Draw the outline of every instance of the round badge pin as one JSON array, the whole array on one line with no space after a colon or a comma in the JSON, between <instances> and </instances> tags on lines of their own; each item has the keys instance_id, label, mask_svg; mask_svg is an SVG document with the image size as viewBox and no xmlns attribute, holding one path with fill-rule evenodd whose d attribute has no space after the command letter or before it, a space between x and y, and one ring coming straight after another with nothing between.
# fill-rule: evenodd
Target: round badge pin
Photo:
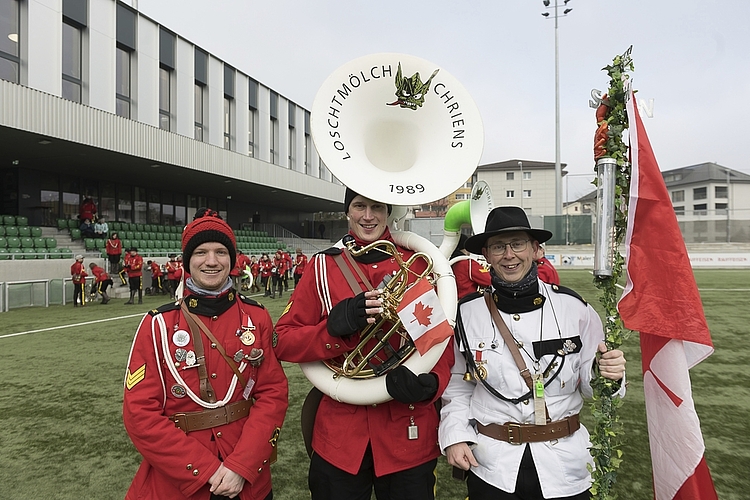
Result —
<instances>
[{"instance_id":1,"label":"round badge pin","mask_svg":"<svg viewBox=\"0 0 750 500\"><path fill-rule=\"evenodd\" d=\"M174 397L179 398L184 398L186 395L186 390L183 386L176 384L171 387L171 393Z\"/></svg>"},{"instance_id":2,"label":"round badge pin","mask_svg":"<svg viewBox=\"0 0 750 500\"><path fill-rule=\"evenodd\" d=\"M187 350L186 350L182 348L179 348L175 350L175 360L179 362L185 361L187 356Z\"/></svg>"},{"instance_id":3,"label":"round badge pin","mask_svg":"<svg viewBox=\"0 0 750 500\"><path fill-rule=\"evenodd\" d=\"M173 335L172 340L175 345L179 347L185 347L189 343L190 339L190 335L187 331L183 330L177 330Z\"/></svg>"}]
</instances>

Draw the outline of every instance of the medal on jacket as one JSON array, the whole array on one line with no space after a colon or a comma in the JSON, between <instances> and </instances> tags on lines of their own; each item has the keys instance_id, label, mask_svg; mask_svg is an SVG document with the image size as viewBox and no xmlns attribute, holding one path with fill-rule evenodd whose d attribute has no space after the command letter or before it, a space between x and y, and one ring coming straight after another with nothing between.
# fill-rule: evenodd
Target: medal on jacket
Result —
<instances>
[{"instance_id":1,"label":"medal on jacket","mask_svg":"<svg viewBox=\"0 0 750 500\"><path fill-rule=\"evenodd\" d=\"M410 440L414 440L418 439L418 428L416 424L415 425L414 417L410 415L410 424L408 427L408 439Z\"/></svg>"},{"instance_id":2,"label":"medal on jacket","mask_svg":"<svg viewBox=\"0 0 750 500\"><path fill-rule=\"evenodd\" d=\"M533 385L532 389L534 401L535 425L546 425L546 410L544 396L544 379L542 374L535 374L533 378Z\"/></svg>"},{"instance_id":3,"label":"medal on jacket","mask_svg":"<svg viewBox=\"0 0 750 500\"><path fill-rule=\"evenodd\" d=\"M242 311L242 323L238 332L239 338L243 345L249 346L255 343L256 338L253 332L256 329L249 315L244 311Z\"/></svg>"},{"instance_id":4,"label":"medal on jacket","mask_svg":"<svg viewBox=\"0 0 750 500\"><path fill-rule=\"evenodd\" d=\"M482 351L477 350L475 355L476 373L477 378L482 380L486 380L488 374L485 366L486 362L482 358Z\"/></svg>"}]
</instances>

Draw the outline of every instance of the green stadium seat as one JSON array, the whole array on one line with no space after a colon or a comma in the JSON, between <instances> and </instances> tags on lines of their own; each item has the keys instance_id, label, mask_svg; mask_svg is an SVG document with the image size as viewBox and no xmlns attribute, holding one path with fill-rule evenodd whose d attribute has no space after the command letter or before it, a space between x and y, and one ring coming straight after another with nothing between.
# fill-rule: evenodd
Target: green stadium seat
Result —
<instances>
[{"instance_id":1,"label":"green stadium seat","mask_svg":"<svg viewBox=\"0 0 750 500\"><path fill-rule=\"evenodd\" d=\"M75 228L70 230L71 240L73 241L82 239L81 233L80 229Z\"/></svg>"},{"instance_id":2,"label":"green stadium seat","mask_svg":"<svg viewBox=\"0 0 750 500\"><path fill-rule=\"evenodd\" d=\"M8 244L7 238L3 237L5 236L0 236L0 249L4 249L7 248Z\"/></svg>"},{"instance_id":3,"label":"green stadium seat","mask_svg":"<svg viewBox=\"0 0 750 500\"><path fill-rule=\"evenodd\" d=\"M16 221L16 226L28 226L28 217L24 216L16 216L15 222Z\"/></svg>"},{"instance_id":4,"label":"green stadium seat","mask_svg":"<svg viewBox=\"0 0 750 500\"><path fill-rule=\"evenodd\" d=\"M38 259L37 250L32 247L33 248L22 248L24 256L23 257L24 259L29 260Z\"/></svg>"},{"instance_id":5,"label":"green stadium seat","mask_svg":"<svg viewBox=\"0 0 750 500\"><path fill-rule=\"evenodd\" d=\"M139 239L141 240L138 240L138 248L140 249L149 250L150 248L148 244L148 241L143 239Z\"/></svg>"},{"instance_id":6,"label":"green stadium seat","mask_svg":"<svg viewBox=\"0 0 750 500\"><path fill-rule=\"evenodd\" d=\"M68 248L60 248L59 250L60 258L65 259L72 259L73 257L73 251Z\"/></svg>"},{"instance_id":7,"label":"green stadium seat","mask_svg":"<svg viewBox=\"0 0 750 500\"><path fill-rule=\"evenodd\" d=\"M129 239L123 239L122 242L122 247L125 252L126 250L132 246L132 241Z\"/></svg>"},{"instance_id":8,"label":"green stadium seat","mask_svg":"<svg viewBox=\"0 0 750 500\"><path fill-rule=\"evenodd\" d=\"M34 244L34 248L41 249L43 252L46 248L46 239L42 237L35 237L37 238L32 238Z\"/></svg>"},{"instance_id":9,"label":"green stadium seat","mask_svg":"<svg viewBox=\"0 0 750 500\"><path fill-rule=\"evenodd\" d=\"M80 227L80 222L76 219L69 219L67 224L68 229L72 229L74 228L76 229Z\"/></svg>"},{"instance_id":10,"label":"green stadium seat","mask_svg":"<svg viewBox=\"0 0 750 500\"><path fill-rule=\"evenodd\" d=\"M18 226L5 226L5 235L10 237L11 236L19 236Z\"/></svg>"},{"instance_id":11,"label":"green stadium seat","mask_svg":"<svg viewBox=\"0 0 750 500\"><path fill-rule=\"evenodd\" d=\"M84 240L84 244L86 251L94 251L96 247L95 248L95 243L94 239L90 238L85 238Z\"/></svg>"},{"instance_id":12,"label":"green stadium seat","mask_svg":"<svg viewBox=\"0 0 750 500\"><path fill-rule=\"evenodd\" d=\"M34 248L34 242L32 238L30 237L21 237L20 240L21 244L21 248Z\"/></svg>"},{"instance_id":13,"label":"green stadium seat","mask_svg":"<svg viewBox=\"0 0 750 500\"><path fill-rule=\"evenodd\" d=\"M132 237L133 239L140 240L144 238L143 235L142 231L134 231Z\"/></svg>"},{"instance_id":14,"label":"green stadium seat","mask_svg":"<svg viewBox=\"0 0 750 500\"><path fill-rule=\"evenodd\" d=\"M21 258L22 254L23 256L23 250L20 248L9 248L8 251L11 256L16 259Z\"/></svg>"},{"instance_id":15,"label":"green stadium seat","mask_svg":"<svg viewBox=\"0 0 750 500\"><path fill-rule=\"evenodd\" d=\"M6 248L4 248L0 247L0 260L8 260L10 259L9 252Z\"/></svg>"},{"instance_id":16,"label":"green stadium seat","mask_svg":"<svg viewBox=\"0 0 750 500\"><path fill-rule=\"evenodd\" d=\"M57 219L57 227L60 231L68 229L68 225L67 219Z\"/></svg>"},{"instance_id":17,"label":"green stadium seat","mask_svg":"<svg viewBox=\"0 0 750 500\"><path fill-rule=\"evenodd\" d=\"M10 248L21 248L21 243L20 239L16 236L11 236L6 238L7 242L7 247Z\"/></svg>"},{"instance_id":18,"label":"green stadium seat","mask_svg":"<svg viewBox=\"0 0 750 500\"><path fill-rule=\"evenodd\" d=\"M28 226L18 226L18 236L23 237L30 237L31 235L31 228Z\"/></svg>"},{"instance_id":19,"label":"green stadium seat","mask_svg":"<svg viewBox=\"0 0 750 500\"><path fill-rule=\"evenodd\" d=\"M41 237L42 235L42 231L41 227L39 227L33 226L35 227L31 227L31 236L34 237Z\"/></svg>"},{"instance_id":20,"label":"green stadium seat","mask_svg":"<svg viewBox=\"0 0 750 500\"><path fill-rule=\"evenodd\" d=\"M5 236L5 226L0 225L0 236Z\"/></svg>"},{"instance_id":21,"label":"green stadium seat","mask_svg":"<svg viewBox=\"0 0 750 500\"><path fill-rule=\"evenodd\" d=\"M95 240L95 247L97 250L101 250L105 249L106 245L106 240L102 238L98 238L96 239Z\"/></svg>"},{"instance_id":22,"label":"green stadium seat","mask_svg":"<svg viewBox=\"0 0 750 500\"><path fill-rule=\"evenodd\" d=\"M48 237L45 239L46 243L46 248L51 249L53 249L57 247L57 242L56 238L52 237Z\"/></svg>"},{"instance_id":23,"label":"green stadium seat","mask_svg":"<svg viewBox=\"0 0 750 500\"><path fill-rule=\"evenodd\" d=\"M15 226L15 216L5 215L2 216L2 221L3 225L8 226Z\"/></svg>"},{"instance_id":24,"label":"green stadium seat","mask_svg":"<svg viewBox=\"0 0 750 500\"><path fill-rule=\"evenodd\" d=\"M156 232L150 231L144 235L147 239L152 241L157 239L156 234Z\"/></svg>"}]
</instances>

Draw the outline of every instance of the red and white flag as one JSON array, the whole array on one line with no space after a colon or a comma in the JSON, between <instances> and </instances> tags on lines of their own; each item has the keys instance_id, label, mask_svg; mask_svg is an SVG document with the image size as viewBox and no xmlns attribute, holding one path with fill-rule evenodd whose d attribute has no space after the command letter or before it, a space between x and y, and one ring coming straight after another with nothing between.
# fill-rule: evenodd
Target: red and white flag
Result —
<instances>
[{"instance_id":1,"label":"red and white flag","mask_svg":"<svg viewBox=\"0 0 750 500\"><path fill-rule=\"evenodd\" d=\"M704 455L705 448L698 417L693 404L689 369L713 353L713 346L689 259L669 195L632 95L627 104L632 171L626 242L627 285L617 307L626 327L640 332L644 389L652 463L655 500L713 500L718 499Z\"/></svg>"},{"instance_id":2,"label":"red and white flag","mask_svg":"<svg viewBox=\"0 0 750 500\"><path fill-rule=\"evenodd\" d=\"M420 279L406 291L397 309L397 313L404 327L414 342L418 352L423 355L433 346L440 343L454 334L453 330L448 322L437 295L432 286L427 279Z\"/></svg>"}]
</instances>

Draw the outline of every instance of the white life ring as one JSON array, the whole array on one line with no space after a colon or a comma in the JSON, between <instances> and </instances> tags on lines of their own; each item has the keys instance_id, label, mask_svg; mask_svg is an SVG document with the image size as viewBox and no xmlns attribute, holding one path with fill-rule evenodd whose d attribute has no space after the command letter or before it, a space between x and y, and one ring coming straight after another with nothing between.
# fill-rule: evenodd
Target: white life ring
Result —
<instances>
[{"instance_id":1,"label":"white life ring","mask_svg":"<svg viewBox=\"0 0 750 500\"><path fill-rule=\"evenodd\" d=\"M321 362L300 363L303 373L313 385L336 401L357 405L366 405L383 403L392 399L386 388L386 377L382 376L368 379L351 379L343 377L334 378L334 373ZM455 324L455 319L457 308L457 291L455 279L447 258L428 240L414 233L403 231L392 231L393 240L399 246L418 252L424 252L433 259L433 272L437 279L436 284L439 301L452 328ZM449 338L439 344L434 346L423 356L415 351L403 364L416 374L427 373L434 367L442 355L451 338Z\"/></svg>"}]
</instances>

